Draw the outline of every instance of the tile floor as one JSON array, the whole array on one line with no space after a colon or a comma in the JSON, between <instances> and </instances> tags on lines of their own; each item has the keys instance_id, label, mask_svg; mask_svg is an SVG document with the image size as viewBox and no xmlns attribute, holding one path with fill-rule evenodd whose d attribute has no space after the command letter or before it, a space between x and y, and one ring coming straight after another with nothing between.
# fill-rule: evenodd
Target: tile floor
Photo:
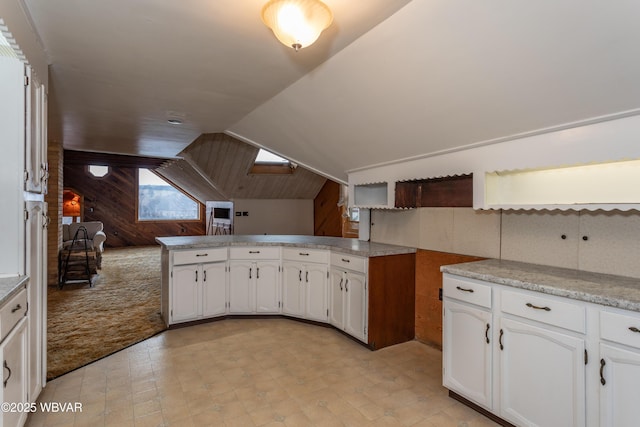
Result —
<instances>
[{"instance_id":1,"label":"tile floor","mask_svg":"<svg viewBox=\"0 0 640 427\"><path fill-rule=\"evenodd\" d=\"M332 329L279 318L275 319L232 319L168 331L50 382L40 396L39 402L82 402L82 412L37 412L30 415L26 425L31 427L50 426L242 426L392 426L465 427L498 425L449 397L441 384L441 352L415 341L372 352Z\"/></svg>"}]
</instances>

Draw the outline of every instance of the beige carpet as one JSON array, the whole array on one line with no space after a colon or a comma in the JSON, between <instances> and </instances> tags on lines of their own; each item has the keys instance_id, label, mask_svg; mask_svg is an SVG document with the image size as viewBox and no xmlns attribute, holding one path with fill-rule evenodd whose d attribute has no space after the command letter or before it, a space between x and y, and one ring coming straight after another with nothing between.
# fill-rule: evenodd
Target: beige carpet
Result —
<instances>
[{"instance_id":1,"label":"beige carpet","mask_svg":"<svg viewBox=\"0 0 640 427\"><path fill-rule=\"evenodd\" d=\"M48 287L48 320L47 377L51 379L145 339L165 329L164 324L160 316L160 247L107 248L103 255L102 266L94 280L94 287L89 287L87 283L64 285L62 291L53 285Z\"/></svg>"}]
</instances>

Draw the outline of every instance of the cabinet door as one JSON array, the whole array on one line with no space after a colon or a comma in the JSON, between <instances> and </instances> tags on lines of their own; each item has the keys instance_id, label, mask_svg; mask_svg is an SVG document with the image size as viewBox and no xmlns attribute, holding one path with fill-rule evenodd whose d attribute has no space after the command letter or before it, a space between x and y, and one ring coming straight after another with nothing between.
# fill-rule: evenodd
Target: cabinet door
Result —
<instances>
[{"instance_id":1,"label":"cabinet door","mask_svg":"<svg viewBox=\"0 0 640 427\"><path fill-rule=\"evenodd\" d=\"M345 291L345 302L346 306L345 325L344 331L362 341L367 342L366 320L367 318L367 301L366 280L365 275L354 273L347 273L344 285Z\"/></svg>"},{"instance_id":2,"label":"cabinet door","mask_svg":"<svg viewBox=\"0 0 640 427\"><path fill-rule=\"evenodd\" d=\"M256 273L254 264L252 262L240 261L231 261L229 265L229 313L241 313L246 314L255 312L255 304L253 296L255 292L254 290L255 276Z\"/></svg>"},{"instance_id":3,"label":"cabinet door","mask_svg":"<svg viewBox=\"0 0 640 427\"><path fill-rule=\"evenodd\" d=\"M626 350L601 343L600 348L601 359L598 364L601 368L600 413L600 426L628 427L637 426L640 419L640 386L640 352Z\"/></svg>"},{"instance_id":4,"label":"cabinet door","mask_svg":"<svg viewBox=\"0 0 640 427\"><path fill-rule=\"evenodd\" d=\"M27 201L26 206L28 214L26 229L26 242L27 246L26 269L29 276L28 295L29 317L29 359L28 391L30 397L34 402L41 390L46 376L46 294L47 288L46 265L46 254L47 248L46 244L47 228L46 203L38 201Z\"/></svg>"},{"instance_id":5,"label":"cabinet door","mask_svg":"<svg viewBox=\"0 0 640 427\"><path fill-rule=\"evenodd\" d=\"M172 323L195 320L199 317L199 304L198 269L197 265L180 265L173 268L172 287Z\"/></svg>"},{"instance_id":6,"label":"cabinet door","mask_svg":"<svg viewBox=\"0 0 640 427\"><path fill-rule=\"evenodd\" d=\"M327 322L328 318L328 310L327 265L322 265L308 264L305 266L304 277L303 277L306 296L306 313L305 318L323 322Z\"/></svg>"},{"instance_id":7,"label":"cabinet door","mask_svg":"<svg viewBox=\"0 0 640 427\"><path fill-rule=\"evenodd\" d=\"M216 263L209 263L201 265L202 277L202 316L206 318L226 314L226 262L218 262Z\"/></svg>"},{"instance_id":8,"label":"cabinet door","mask_svg":"<svg viewBox=\"0 0 640 427\"><path fill-rule=\"evenodd\" d=\"M342 270L332 269L330 273L330 315L329 320L330 324L340 329L344 329L344 312L345 308L344 303L345 296L344 295L344 288L345 274Z\"/></svg>"},{"instance_id":9,"label":"cabinet door","mask_svg":"<svg viewBox=\"0 0 640 427\"><path fill-rule=\"evenodd\" d=\"M489 410L493 410L492 397L492 352L491 331L492 316L490 312L473 306L460 304L449 300L445 300L443 314L443 383L445 387L456 392L477 404Z\"/></svg>"},{"instance_id":10,"label":"cabinet door","mask_svg":"<svg viewBox=\"0 0 640 427\"><path fill-rule=\"evenodd\" d=\"M530 324L503 318L500 323L499 339L501 376L500 374L501 417L517 425L538 426L585 426L585 390L584 339L552 331Z\"/></svg>"},{"instance_id":11,"label":"cabinet door","mask_svg":"<svg viewBox=\"0 0 640 427\"><path fill-rule=\"evenodd\" d=\"M27 173L26 177L25 188L26 191L39 193L43 192L43 183L45 176L43 167L46 157L43 157L43 140L42 125L44 121L42 116L43 112L42 106L44 90L42 85L36 76L32 72L31 67L27 67L28 85L25 86L26 112L27 117L26 122L26 148L25 169Z\"/></svg>"},{"instance_id":12,"label":"cabinet door","mask_svg":"<svg viewBox=\"0 0 640 427\"><path fill-rule=\"evenodd\" d=\"M260 313L278 313L280 310L279 261L263 261L256 263L256 311Z\"/></svg>"},{"instance_id":13,"label":"cabinet door","mask_svg":"<svg viewBox=\"0 0 640 427\"><path fill-rule=\"evenodd\" d=\"M1 401L9 403L27 403L27 371L26 367L27 363L27 342L26 321L22 320L16 327L1 346L2 376L3 385L0 393ZM0 413L0 425L9 426L18 426L22 425L26 419L27 412L19 412L17 411Z\"/></svg>"},{"instance_id":14,"label":"cabinet door","mask_svg":"<svg viewBox=\"0 0 640 427\"><path fill-rule=\"evenodd\" d=\"M301 264L292 262L283 263L283 313L294 316L303 317L305 309L304 306L303 272L303 268Z\"/></svg>"}]
</instances>

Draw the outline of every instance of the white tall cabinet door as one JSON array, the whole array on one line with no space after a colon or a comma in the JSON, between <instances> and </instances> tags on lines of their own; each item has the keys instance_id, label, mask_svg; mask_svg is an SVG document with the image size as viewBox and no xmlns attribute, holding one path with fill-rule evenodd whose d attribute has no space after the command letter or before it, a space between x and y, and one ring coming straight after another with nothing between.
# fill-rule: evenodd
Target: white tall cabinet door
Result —
<instances>
[{"instance_id":1,"label":"white tall cabinet door","mask_svg":"<svg viewBox=\"0 0 640 427\"><path fill-rule=\"evenodd\" d=\"M201 281L202 287L202 317L210 317L226 314L226 291L227 287L226 280L226 262L218 262L216 263L201 264L202 277Z\"/></svg>"},{"instance_id":2,"label":"white tall cabinet door","mask_svg":"<svg viewBox=\"0 0 640 427\"><path fill-rule=\"evenodd\" d=\"M278 313L280 310L280 300L279 261L262 261L255 264L256 312L261 313Z\"/></svg>"},{"instance_id":3,"label":"white tall cabinet door","mask_svg":"<svg viewBox=\"0 0 640 427\"><path fill-rule=\"evenodd\" d=\"M25 87L26 113L26 122L25 179L25 190L34 193L43 193L46 187L45 183L47 171L46 162L46 130L43 125L46 121L46 112L44 107L45 103L45 88L40 82L38 78L32 71L31 67L27 66L26 71L27 79L28 83Z\"/></svg>"},{"instance_id":4,"label":"white tall cabinet door","mask_svg":"<svg viewBox=\"0 0 640 427\"><path fill-rule=\"evenodd\" d=\"M306 264L305 266L304 277L305 296L306 318L318 321L327 322L328 318L328 310L327 265Z\"/></svg>"},{"instance_id":5,"label":"white tall cabinet door","mask_svg":"<svg viewBox=\"0 0 640 427\"><path fill-rule=\"evenodd\" d=\"M367 303L366 278L364 274L348 272L344 283L346 311L345 316L345 332L363 341L367 341L366 321L367 317L367 311L366 313Z\"/></svg>"},{"instance_id":6,"label":"white tall cabinet door","mask_svg":"<svg viewBox=\"0 0 640 427\"><path fill-rule=\"evenodd\" d=\"M282 301L283 305L282 313L303 318L305 310L304 303L303 273L301 264L294 262L283 262L283 297Z\"/></svg>"},{"instance_id":7,"label":"white tall cabinet door","mask_svg":"<svg viewBox=\"0 0 640 427\"><path fill-rule=\"evenodd\" d=\"M256 272L253 263L249 261L230 261L229 266L229 312L235 314L246 314L254 312L255 302L253 296L255 292L253 284Z\"/></svg>"},{"instance_id":8,"label":"white tall cabinet door","mask_svg":"<svg viewBox=\"0 0 640 427\"><path fill-rule=\"evenodd\" d=\"M519 426L585 426L585 373L584 356L585 340L514 320L502 318L500 322L499 340L498 341L501 372L500 379L501 417Z\"/></svg>"},{"instance_id":9,"label":"white tall cabinet door","mask_svg":"<svg viewBox=\"0 0 640 427\"><path fill-rule=\"evenodd\" d=\"M346 274L341 270L335 269L331 269L330 276L330 295L329 320L330 324L341 330L344 329L344 313L345 309L344 305L344 283Z\"/></svg>"},{"instance_id":10,"label":"white tall cabinet door","mask_svg":"<svg viewBox=\"0 0 640 427\"><path fill-rule=\"evenodd\" d=\"M492 316L491 312L467 305L460 304L449 300L445 300L443 314L443 382L444 386L483 407L489 410L493 410L492 387L492 354L493 344L491 340L492 326Z\"/></svg>"},{"instance_id":11,"label":"white tall cabinet door","mask_svg":"<svg viewBox=\"0 0 640 427\"><path fill-rule=\"evenodd\" d=\"M639 426L640 418L640 352L627 350L604 344L600 344L600 359L599 363L601 375L600 402L600 426L631 427Z\"/></svg>"},{"instance_id":12,"label":"white tall cabinet door","mask_svg":"<svg viewBox=\"0 0 640 427\"><path fill-rule=\"evenodd\" d=\"M198 265L178 265L173 267L172 290L172 314L171 312L172 323L192 320L196 320L199 315L200 294L198 284L198 269Z\"/></svg>"},{"instance_id":13,"label":"white tall cabinet door","mask_svg":"<svg viewBox=\"0 0 640 427\"><path fill-rule=\"evenodd\" d=\"M29 396L34 400L39 394L46 380L46 315L47 281L46 268L47 248L46 244L48 219L47 214L47 203L39 201L27 201L25 207L27 214L26 237L25 241L27 246L26 269L29 276L28 296L29 312L28 330L29 342L29 367L28 384Z\"/></svg>"}]
</instances>

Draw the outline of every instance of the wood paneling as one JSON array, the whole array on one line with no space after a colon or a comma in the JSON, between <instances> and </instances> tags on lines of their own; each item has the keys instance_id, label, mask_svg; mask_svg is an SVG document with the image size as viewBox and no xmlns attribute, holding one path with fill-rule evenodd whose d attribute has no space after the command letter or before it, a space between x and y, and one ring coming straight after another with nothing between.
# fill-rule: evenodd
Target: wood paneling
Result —
<instances>
[{"instance_id":1,"label":"wood paneling","mask_svg":"<svg viewBox=\"0 0 640 427\"><path fill-rule=\"evenodd\" d=\"M64 150L64 165L84 166L89 164L116 167L145 168L154 169L163 164L167 159L148 157L123 155L104 153L76 151L74 150Z\"/></svg>"},{"instance_id":2,"label":"wood paneling","mask_svg":"<svg viewBox=\"0 0 640 427\"><path fill-rule=\"evenodd\" d=\"M442 274L439 269L443 265L447 265L480 260L485 258L419 249L416 254L415 279L416 290L415 309L415 335L417 340L442 348L442 303L439 299L439 290L442 286Z\"/></svg>"},{"instance_id":3,"label":"wood paneling","mask_svg":"<svg viewBox=\"0 0 640 427\"><path fill-rule=\"evenodd\" d=\"M377 349L411 340L415 338L415 286L416 258L414 253L379 257L373 257L369 259L369 325L368 339L370 347Z\"/></svg>"},{"instance_id":4,"label":"wood paneling","mask_svg":"<svg viewBox=\"0 0 640 427\"><path fill-rule=\"evenodd\" d=\"M107 238L104 246L113 247L151 245L156 244L154 237L180 235L205 235L205 220L204 207L201 205L201 221L176 221L138 222L136 216L137 194L137 168L127 168L112 167L110 173L103 178L96 179L90 176L81 164L64 164L64 186L72 188L84 196L84 221L102 221Z\"/></svg>"},{"instance_id":5,"label":"wood paneling","mask_svg":"<svg viewBox=\"0 0 640 427\"><path fill-rule=\"evenodd\" d=\"M203 134L179 154L187 161L204 174L209 180L224 197L222 200L249 199L314 199L326 181L325 178L302 167L295 168L291 174L249 174L258 153L258 148L221 133Z\"/></svg>"},{"instance_id":6,"label":"wood paneling","mask_svg":"<svg viewBox=\"0 0 640 427\"><path fill-rule=\"evenodd\" d=\"M190 163L183 159L167 161L160 167L154 170L159 174L186 192L190 194L201 203L206 204L207 201L212 201L227 200L225 196L218 191L216 187L204 174L200 172Z\"/></svg>"},{"instance_id":7,"label":"wood paneling","mask_svg":"<svg viewBox=\"0 0 640 427\"><path fill-rule=\"evenodd\" d=\"M455 176L418 180L397 182L395 189L395 207L402 208L433 207L473 207L473 180L472 175Z\"/></svg>"},{"instance_id":8,"label":"wood paneling","mask_svg":"<svg viewBox=\"0 0 640 427\"><path fill-rule=\"evenodd\" d=\"M327 236L342 237L342 212L344 208L338 204L340 198L341 188L340 184L328 179L314 200L314 235L319 236Z\"/></svg>"}]
</instances>

